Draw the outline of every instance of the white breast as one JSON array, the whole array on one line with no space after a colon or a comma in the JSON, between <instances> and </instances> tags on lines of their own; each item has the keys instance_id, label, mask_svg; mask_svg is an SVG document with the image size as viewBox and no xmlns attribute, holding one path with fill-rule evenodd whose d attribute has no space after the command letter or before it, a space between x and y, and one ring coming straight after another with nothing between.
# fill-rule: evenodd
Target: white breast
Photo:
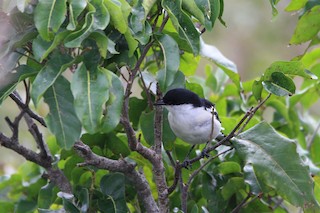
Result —
<instances>
[{"instance_id":1,"label":"white breast","mask_svg":"<svg viewBox=\"0 0 320 213\"><path fill-rule=\"evenodd\" d=\"M168 117L169 123L171 128L177 137L188 143L193 144L205 143L215 138L220 134L221 128L221 123L216 117L209 109L207 110L203 107L199 107L195 108L190 104L183 104L185 105L170 106L166 106L169 112Z\"/></svg>"}]
</instances>

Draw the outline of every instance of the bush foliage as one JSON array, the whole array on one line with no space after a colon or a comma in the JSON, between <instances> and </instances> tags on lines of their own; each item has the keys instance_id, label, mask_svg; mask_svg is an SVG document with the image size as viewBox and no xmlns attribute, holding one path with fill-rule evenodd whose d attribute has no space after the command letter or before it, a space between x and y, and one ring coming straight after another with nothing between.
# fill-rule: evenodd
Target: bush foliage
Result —
<instances>
[{"instance_id":1,"label":"bush foliage","mask_svg":"<svg viewBox=\"0 0 320 213\"><path fill-rule=\"evenodd\" d=\"M286 8L288 12L298 12L300 16L290 42L293 45L310 42L304 53L288 61L275 61L256 79L244 82L240 78L235 64L227 58L215 47L204 42L201 35L207 31L214 31L216 24L223 24L224 0L127 0L63 0L15 1L3 0L1 11L1 23L8 23L7 40L2 42L0 54L0 67L2 82L0 86L0 103L11 98L20 110L19 114L5 120L12 131L10 135L0 131L1 149L9 148L28 160L16 170L16 174L0 176L0 204L3 212L173 212L290 212L301 209L305 212L319 212L320 186L319 170L320 156L319 122L308 111L319 99L320 70L319 57L320 1L292 0ZM168 124L166 110L153 107L153 102L168 90L182 86L214 102L222 122L224 137L211 144L209 159L191 153L192 168L182 168L181 164L190 146L174 136ZM23 146L20 142L24 140L19 133L20 122L26 122L38 150ZM194 76L200 57L209 58L216 66L207 65L204 77ZM44 119L38 113L45 104L49 110ZM270 0L275 16L278 1ZM44 128L49 130L48 134L42 135ZM296 79L302 82L300 86L296 86ZM271 119L264 120L266 112ZM199 145L197 152L205 146Z\"/></svg>"}]
</instances>

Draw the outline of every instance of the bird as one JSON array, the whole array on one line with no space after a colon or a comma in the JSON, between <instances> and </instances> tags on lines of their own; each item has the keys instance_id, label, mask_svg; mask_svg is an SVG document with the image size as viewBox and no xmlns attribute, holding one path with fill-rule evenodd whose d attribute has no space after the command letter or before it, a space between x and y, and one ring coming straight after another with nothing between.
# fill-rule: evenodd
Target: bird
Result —
<instances>
[{"instance_id":1,"label":"bird","mask_svg":"<svg viewBox=\"0 0 320 213\"><path fill-rule=\"evenodd\" d=\"M208 100L204 98L200 98L197 94L189 90L182 88L175 88L167 91L163 98L155 102L155 106L163 105L168 111L168 118L169 124L174 134L179 138L188 143L192 145L192 149L197 144L207 143L211 141L221 134L221 130L222 128L220 119L213 103Z\"/></svg>"}]
</instances>

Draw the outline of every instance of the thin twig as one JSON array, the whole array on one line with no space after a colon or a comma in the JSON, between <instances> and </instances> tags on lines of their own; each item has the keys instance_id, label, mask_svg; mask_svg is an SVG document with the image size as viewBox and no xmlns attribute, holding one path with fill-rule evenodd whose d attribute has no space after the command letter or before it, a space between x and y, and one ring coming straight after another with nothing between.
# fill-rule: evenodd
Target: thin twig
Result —
<instances>
[{"instance_id":1,"label":"thin twig","mask_svg":"<svg viewBox=\"0 0 320 213\"><path fill-rule=\"evenodd\" d=\"M240 203L233 209L231 213L238 213L242 207L244 207L249 199L253 196L252 195L251 193L247 193L249 194L240 202L242 203Z\"/></svg>"},{"instance_id":2,"label":"thin twig","mask_svg":"<svg viewBox=\"0 0 320 213\"><path fill-rule=\"evenodd\" d=\"M257 106L252 109L250 115L249 114L248 118L244 124L239 130L236 135L240 134L244 129L249 122L252 118L258 109L271 97L271 93L269 93L265 99L264 99L260 102L259 103Z\"/></svg>"},{"instance_id":3,"label":"thin twig","mask_svg":"<svg viewBox=\"0 0 320 213\"><path fill-rule=\"evenodd\" d=\"M45 122L43 118L34 113L29 107L29 106L24 103L23 102L20 97L18 93L16 92L14 92L9 95L12 100L24 111L28 114L34 119L38 121L42 126L47 127Z\"/></svg>"},{"instance_id":4,"label":"thin twig","mask_svg":"<svg viewBox=\"0 0 320 213\"><path fill-rule=\"evenodd\" d=\"M153 110L153 103L151 99L151 96L149 90L150 90L150 86L148 87L147 87L142 74L140 70L139 71L139 72L142 84L143 90L145 91L147 99L148 105L150 110Z\"/></svg>"},{"instance_id":5,"label":"thin twig","mask_svg":"<svg viewBox=\"0 0 320 213\"><path fill-rule=\"evenodd\" d=\"M191 174L187 183L188 187L190 185L194 177L207 165L213 160L220 156L221 155L222 155L232 150L233 148L234 147L230 147L230 148L222 152L217 154L218 155L212 156L204 163L196 170Z\"/></svg>"},{"instance_id":6,"label":"thin twig","mask_svg":"<svg viewBox=\"0 0 320 213\"><path fill-rule=\"evenodd\" d=\"M234 148L232 147L222 152L217 154L217 155L211 157L203 164L196 170L190 175L189 179L186 184L182 184L182 187L183 185L181 192L182 190L181 201L181 207L183 212L187 212L187 204L188 194L189 186L190 186L193 179L198 175L201 170L213 160L217 158L219 156L226 153L227 152L231 151ZM181 172L180 170L178 174L181 174ZM181 167L179 167L180 169L181 171ZM180 180L180 177L179 178Z\"/></svg>"}]
</instances>

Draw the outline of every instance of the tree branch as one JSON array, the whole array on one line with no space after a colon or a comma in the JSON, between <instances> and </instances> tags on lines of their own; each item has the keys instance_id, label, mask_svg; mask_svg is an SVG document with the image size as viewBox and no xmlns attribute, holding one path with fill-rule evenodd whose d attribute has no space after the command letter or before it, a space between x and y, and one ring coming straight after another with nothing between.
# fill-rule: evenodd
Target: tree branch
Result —
<instances>
[{"instance_id":1,"label":"tree branch","mask_svg":"<svg viewBox=\"0 0 320 213\"><path fill-rule=\"evenodd\" d=\"M0 133L0 144L5 147L14 151L22 156L27 160L37 164L42 167L46 169L47 173L48 173L47 176L50 180L56 184L61 191L69 193L72 193L72 188L70 183L64 175L61 170L57 169L54 169L51 164L53 159L45 158L39 154L19 144L18 141L14 141L11 139L7 137L2 133Z\"/></svg>"},{"instance_id":2,"label":"tree branch","mask_svg":"<svg viewBox=\"0 0 320 213\"><path fill-rule=\"evenodd\" d=\"M18 93L16 92L14 92L9 95L12 100L24 111L32 118L38 121L42 126L47 127L45 122L44 119L39 116L32 111L29 107L29 106L23 103Z\"/></svg>"},{"instance_id":3,"label":"tree branch","mask_svg":"<svg viewBox=\"0 0 320 213\"><path fill-rule=\"evenodd\" d=\"M39 130L38 126L34 123L33 119L35 119L41 123L45 126L45 123L43 119L37 115L29 108L28 104L24 104L21 99L17 92L13 92L10 96L15 102L17 104L21 111L12 123L7 117L6 120L11 129L13 133L12 137L9 138L0 132L0 144L5 147L12 150L17 153L24 157L25 159L45 168L47 173L45 176L51 181L62 191L68 193L72 193L72 188L70 183L60 169L54 168L52 167L52 163L53 159L47 145L44 141L41 133ZM19 130L19 124L22 117L24 117L30 132L37 144L40 150L40 153L37 153L19 144L19 140L18 136ZM28 96L27 99L28 102Z\"/></svg>"},{"instance_id":4,"label":"tree branch","mask_svg":"<svg viewBox=\"0 0 320 213\"><path fill-rule=\"evenodd\" d=\"M113 172L119 172L123 173L132 183L134 185L143 204L146 209L146 212L160 212L152 196L150 187L144 175L140 173L135 170L136 165L132 163L127 162L125 159L115 160L110 159L97 155L93 153L89 146L86 145L80 141L75 143L74 148L78 155L84 158L85 162L78 165L81 166L85 166L89 165L94 166L100 169L104 169Z\"/></svg>"}]
</instances>

